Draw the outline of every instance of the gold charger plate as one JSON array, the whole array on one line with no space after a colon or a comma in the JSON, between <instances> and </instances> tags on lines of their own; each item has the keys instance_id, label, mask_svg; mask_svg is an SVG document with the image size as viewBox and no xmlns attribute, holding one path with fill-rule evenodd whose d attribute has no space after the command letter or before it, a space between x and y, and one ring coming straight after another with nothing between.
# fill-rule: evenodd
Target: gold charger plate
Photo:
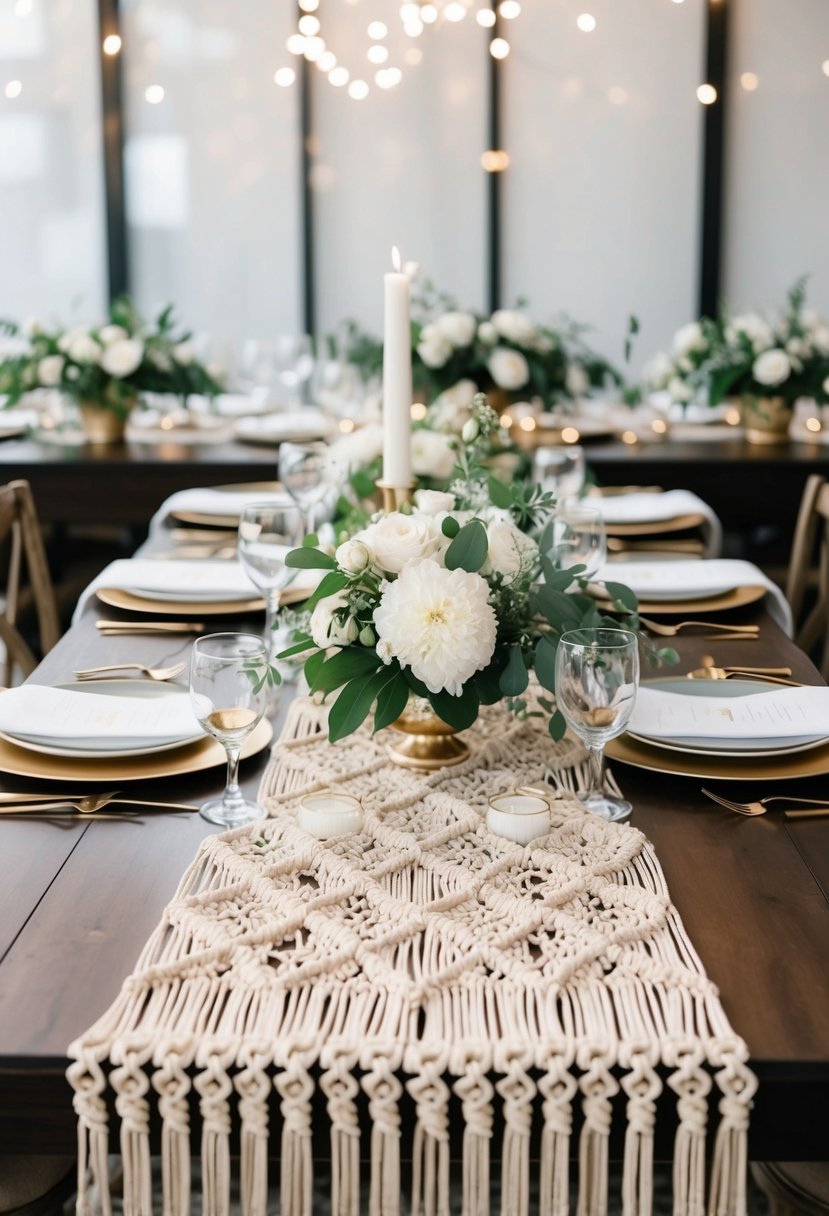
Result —
<instances>
[{"instance_id":1,"label":"gold charger plate","mask_svg":"<svg viewBox=\"0 0 829 1216\"><path fill-rule=\"evenodd\" d=\"M734 609L755 603L764 598L767 590L760 586L743 586L722 594L685 600L655 600L639 599L639 612L649 616L694 614L699 615L706 612L717 613ZM597 597L597 605L604 611L612 608L611 602ZM620 565L620 581L624 581L622 568Z\"/></svg>"},{"instance_id":2,"label":"gold charger plate","mask_svg":"<svg viewBox=\"0 0 829 1216\"><path fill-rule=\"evenodd\" d=\"M97 598L107 605L133 612L149 613L159 615L185 615L191 617L238 615L264 611L266 602L260 597L245 600L213 601L180 601L158 600L118 588L101 588L96 591ZM313 593L306 588L294 590L287 588L280 596L281 605L285 605L302 602Z\"/></svg>"},{"instance_id":3,"label":"gold charger plate","mask_svg":"<svg viewBox=\"0 0 829 1216\"><path fill-rule=\"evenodd\" d=\"M237 528L239 524L239 514L217 515L185 510L172 510L170 517L184 523L227 528ZM251 491L256 492L274 493L281 489L280 483L273 481L268 482L238 483L209 487L218 491L229 492Z\"/></svg>"},{"instance_id":4,"label":"gold charger plate","mask_svg":"<svg viewBox=\"0 0 829 1216\"><path fill-rule=\"evenodd\" d=\"M615 523L605 522L605 530L608 536L627 536L662 535L698 527L705 522L705 517L698 513L690 513L663 520L645 521L630 523Z\"/></svg>"},{"instance_id":5,"label":"gold charger plate","mask_svg":"<svg viewBox=\"0 0 829 1216\"><path fill-rule=\"evenodd\" d=\"M625 734L606 743L605 754L608 759L621 762L637 768L698 779L734 781L780 781L829 774L829 742L807 752L799 752L789 756L780 755L768 758L716 758L708 756L672 753L648 745Z\"/></svg>"},{"instance_id":6,"label":"gold charger plate","mask_svg":"<svg viewBox=\"0 0 829 1216\"><path fill-rule=\"evenodd\" d=\"M128 758L97 759L66 758L32 752L0 739L0 772L39 779L85 782L106 782L115 788L123 782L181 775L224 765L227 759L223 746L215 740L206 736L201 740L172 751ZM271 722L264 718L242 744L241 755L243 759L258 753L271 742L273 731Z\"/></svg>"}]
</instances>

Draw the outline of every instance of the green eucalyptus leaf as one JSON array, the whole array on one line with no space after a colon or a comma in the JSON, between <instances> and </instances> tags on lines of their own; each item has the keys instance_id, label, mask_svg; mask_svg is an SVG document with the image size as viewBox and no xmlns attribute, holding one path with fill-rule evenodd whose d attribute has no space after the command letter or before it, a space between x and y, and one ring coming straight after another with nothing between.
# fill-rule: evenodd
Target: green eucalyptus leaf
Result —
<instances>
[{"instance_id":1,"label":"green eucalyptus leaf","mask_svg":"<svg viewBox=\"0 0 829 1216\"><path fill-rule=\"evenodd\" d=\"M442 522L441 527L443 535L450 538L455 538L460 530L460 525L457 520L452 515L447 515Z\"/></svg>"},{"instance_id":2,"label":"green eucalyptus leaf","mask_svg":"<svg viewBox=\"0 0 829 1216\"><path fill-rule=\"evenodd\" d=\"M536 647L534 663L534 670L539 681L544 688L551 692L555 692L555 664L557 648L556 644L545 636L541 636Z\"/></svg>"},{"instance_id":3,"label":"green eucalyptus leaf","mask_svg":"<svg viewBox=\"0 0 829 1216\"><path fill-rule=\"evenodd\" d=\"M478 572L486 560L488 549L487 531L479 520L473 519L463 527L452 541L445 554L445 566L451 570L460 568L473 573Z\"/></svg>"},{"instance_id":4,"label":"green eucalyptus leaf","mask_svg":"<svg viewBox=\"0 0 829 1216\"><path fill-rule=\"evenodd\" d=\"M279 653L276 657L278 659L287 659L303 653L312 648L316 645L311 637L304 636L294 644Z\"/></svg>"},{"instance_id":5,"label":"green eucalyptus leaf","mask_svg":"<svg viewBox=\"0 0 829 1216\"><path fill-rule=\"evenodd\" d=\"M307 535L303 538L302 545L303 548L314 548L318 546L319 539L316 533L312 533Z\"/></svg>"},{"instance_id":6,"label":"green eucalyptus leaf","mask_svg":"<svg viewBox=\"0 0 829 1216\"><path fill-rule=\"evenodd\" d=\"M304 608L309 611L321 600L342 590L349 584L349 578L343 573L337 570L331 570L323 577L317 588L304 603Z\"/></svg>"},{"instance_id":7,"label":"green eucalyptus leaf","mask_svg":"<svg viewBox=\"0 0 829 1216\"><path fill-rule=\"evenodd\" d=\"M638 608L638 600L636 594L628 587L624 584L616 582L608 581L604 585L613 602L620 605L629 612L636 612Z\"/></svg>"},{"instance_id":8,"label":"green eucalyptus leaf","mask_svg":"<svg viewBox=\"0 0 829 1216\"><path fill-rule=\"evenodd\" d=\"M335 570L337 566L336 559L316 548L301 548L290 551L284 560L287 567L299 569L324 569Z\"/></svg>"},{"instance_id":9,"label":"green eucalyptus leaf","mask_svg":"<svg viewBox=\"0 0 829 1216\"><path fill-rule=\"evenodd\" d=\"M548 730L553 740L557 742L562 739L566 731L566 721L561 711L557 710L550 719L548 726Z\"/></svg>"},{"instance_id":10,"label":"green eucalyptus leaf","mask_svg":"<svg viewBox=\"0 0 829 1216\"><path fill-rule=\"evenodd\" d=\"M525 691L529 682L529 677L524 657L521 648L518 644L512 644L509 649L509 655L506 666L501 675L499 683L502 693L507 696L516 696Z\"/></svg>"},{"instance_id":11,"label":"green eucalyptus leaf","mask_svg":"<svg viewBox=\"0 0 829 1216\"><path fill-rule=\"evenodd\" d=\"M540 610L550 625L562 632L580 625L583 610L579 605L577 596L567 594L542 584L535 589L535 598Z\"/></svg>"},{"instance_id":12,"label":"green eucalyptus leaf","mask_svg":"<svg viewBox=\"0 0 829 1216\"><path fill-rule=\"evenodd\" d=\"M490 500L495 507L506 509L510 507L512 502L512 495L509 487L496 477L489 476L487 483Z\"/></svg>"}]
</instances>

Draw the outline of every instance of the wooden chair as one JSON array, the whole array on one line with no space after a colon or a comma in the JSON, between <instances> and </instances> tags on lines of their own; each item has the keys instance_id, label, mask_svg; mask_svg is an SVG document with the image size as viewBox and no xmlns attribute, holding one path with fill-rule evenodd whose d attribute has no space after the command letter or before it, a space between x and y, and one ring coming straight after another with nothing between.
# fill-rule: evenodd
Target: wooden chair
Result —
<instances>
[{"instance_id":1,"label":"wooden chair","mask_svg":"<svg viewBox=\"0 0 829 1216\"><path fill-rule=\"evenodd\" d=\"M8 542L9 559L4 607L0 611L0 641L5 647L5 685L10 686L15 663L26 677L37 666L37 659L17 626L24 602L24 592L22 580L24 564L28 578L26 600L32 600L37 614L41 652L45 654L56 642L60 635L59 618L42 536L30 487L27 481L18 480L0 487L0 543Z\"/></svg>"},{"instance_id":2,"label":"wooden chair","mask_svg":"<svg viewBox=\"0 0 829 1216\"><path fill-rule=\"evenodd\" d=\"M792 610L796 630L795 641L807 654L815 651L822 675L829 680L829 483L819 475L811 475L807 480L800 506L791 553L786 589L786 595ZM814 583L812 575L816 568L816 599L813 606L804 614L807 592Z\"/></svg>"}]
</instances>

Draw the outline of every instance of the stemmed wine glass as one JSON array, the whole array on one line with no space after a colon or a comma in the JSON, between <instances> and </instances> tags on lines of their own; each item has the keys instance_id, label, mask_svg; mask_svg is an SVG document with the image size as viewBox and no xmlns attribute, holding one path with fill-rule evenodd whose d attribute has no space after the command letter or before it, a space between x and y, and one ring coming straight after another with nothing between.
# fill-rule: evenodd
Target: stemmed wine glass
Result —
<instances>
[{"instance_id":1,"label":"stemmed wine glass","mask_svg":"<svg viewBox=\"0 0 829 1216\"><path fill-rule=\"evenodd\" d=\"M313 345L311 337L306 334L277 336L273 344L276 377L284 393L286 404L293 405L302 403L305 390L314 368Z\"/></svg>"},{"instance_id":2,"label":"stemmed wine glass","mask_svg":"<svg viewBox=\"0 0 829 1216\"><path fill-rule=\"evenodd\" d=\"M604 747L607 741L623 733L632 713L639 681L638 637L630 631L608 628L571 630L563 634L559 642L556 658L556 702L570 728L585 744L589 753L590 788L576 793L588 811L606 820L620 821L628 818L632 810L630 802L606 793L604 789Z\"/></svg>"},{"instance_id":3,"label":"stemmed wine glass","mask_svg":"<svg viewBox=\"0 0 829 1216\"><path fill-rule=\"evenodd\" d=\"M588 580L594 578L605 564L607 553L606 535L601 512L596 508L577 501L571 501L563 504L552 520L544 555L550 558L556 568L563 570L579 565L587 567L578 576Z\"/></svg>"},{"instance_id":4,"label":"stemmed wine glass","mask_svg":"<svg viewBox=\"0 0 829 1216\"><path fill-rule=\"evenodd\" d=\"M268 656L264 641L252 635L226 633L205 636L196 640L192 649L190 672L190 693L193 709L203 729L222 744L227 754L227 781L222 797L208 801L200 809L201 816L211 822L227 827L236 827L263 816L265 812L259 804L243 797L238 782L238 769L242 742L257 727L265 712L268 694Z\"/></svg>"},{"instance_id":5,"label":"stemmed wine glass","mask_svg":"<svg viewBox=\"0 0 829 1216\"><path fill-rule=\"evenodd\" d=\"M284 563L287 553L301 544L303 530L302 512L295 503L286 498L284 501L246 504L241 511L238 533L237 553L240 563L251 581L264 596L266 604L265 640L269 663L273 660L277 647L275 624L280 602L280 593L288 584L295 572Z\"/></svg>"},{"instance_id":6,"label":"stemmed wine glass","mask_svg":"<svg viewBox=\"0 0 829 1216\"><path fill-rule=\"evenodd\" d=\"M282 443L279 448L278 477L283 487L305 515L305 524L308 535L314 532L319 509L334 488L330 476L331 471L328 446L322 440L303 443Z\"/></svg>"},{"instance_id":7,"label":"stemmed wine glass","mask_svg":"<svg viewBox=\"0 0 829 1216\"><path fill-rule=\"evenodd\" d=\"M569 498L575 498L582 490L585 479L584 449L576 445L565 445L558 447L541 447L536 450L533 460L533 480L546 491L553 493L560 504Z\"/></svg>"}]
</instances>

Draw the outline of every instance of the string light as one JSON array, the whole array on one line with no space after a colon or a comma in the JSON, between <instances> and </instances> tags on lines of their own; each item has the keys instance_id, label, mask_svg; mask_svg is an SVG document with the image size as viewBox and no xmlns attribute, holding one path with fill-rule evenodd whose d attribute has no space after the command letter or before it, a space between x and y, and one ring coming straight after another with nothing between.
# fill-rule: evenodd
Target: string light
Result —
<instances>
[{"instance_id":1,"label":"string light","mask_svg":"<svg viewBox=\"0 0 829 1216\"><path fill-rule=\"evenodd\" d=\"M369 86L364 80L358 79L354 79L348 86L348 93L351 98L355 100L363 100L369 95Z\"/></svg>"},{"instance_id":2,"label":"string light","mask_svg":"<svg viewBox=\"0 0 829 1216\"><path fill-rule=\"evenodd\" d=\"M708 83L703 83L696 89L696 95L699 101L704 105L708 106L715 103L718 96L717 89L712 85Z\"/></svg>"},{"instance_id":3,"label":"string light","mask_svg":"<svg viewBox=\"0 0 829 1216\"><path fill-rule=\"evenodd\" d=\"M328 73L328 79L330 84L335 87L341 87L347 84L350 78L350 74L346 68L342 66L337 66Z\"/></svg>"},{"instance_id":4,"label":"string light","mask_svg":"<svg viewBox=\"0 0 829 1216\"><path fill-rule=\"evenodd\" d=\"M421 20L425 24L434 24L437 20L439 14L436 6L431 3L421 4L419 15Z\"/></svg>"},{"instance_id":5,"label":"string light","mask_svg":"<svg viewBox=\"0 0 829 1216\"><path fill-rule=\"evenodd\" d=\"M579 30L583 32L592 32L596 29L597 23L596 19L591 13L582 13L577 19L576 23Z\"/></svg>"},{"instance_id":6,"label":"string light","mask_svg":"<svg viewBox=\"0 0 829 1216\"><path fill-rule=\"evenodd\" d=\"M306 13L311 13L316 11L319 6L319 0L299 0L299 8Z\"/></svg>"},{"instance_id":7,"label":"string light","mask_svg":"<svg viewBox=\"0 0 829 1216\"><path fill-rule=\"evenodd\" d=\"M455 23L464 19L467 11L465 5L458 0L450 0L443 10L445 20Z\"/></svg>"},{"instance_id":8,"label":"string light","mask_svg":"<svg viewBox=\"0 0 829 1216\"><path fill-rule=\"evenodd\" d=\"M510 46L506 39L500 37L496 37L490 42L489 49L491 56L498 60L502 60L506 58L510 52Z\"/></svg>"},{"instance_id":9,"label":"string light","mask_svg":"<svg viewBox=\"0 0 829 1216\"><path fill-rule=\"evenodd\" d=\"M822 66L822 70L824 75L829 76L829 59L823 61Z\"/></svg>"},{"instance_id":10,"label":"string light","mask_svg":"<svg viewBox=\"0 0 829 1216\"><path fill-rule=\"evenodd\" d=\"M320 29L320 21L315 15L306 14L301 17L298 22L298 29L301 34L310 37L318 34Z\"/></svg>"},{"instance_id":11,"label":"string light","mask_svg":"<svg viewBox=\"0 0 829 1216\"><path fill-rule=\"evenodd\" d=\"M289 87L295 82L296 74L294 70L288 67L284 67L277 70L274 75L274 82L279 86L284 88Z\"/></svg>"},{"instance_id":12,"label":"string light","mask_svg":"<svg viewBox=\"0 0 829 1216\"><path fill-rule=\"evenodd\" d=\"M381 44L374 44L368 48L367 57L372 64L383 64L388 60L389 56L388 48Z\"/></svg>"},{"instance_id":13,"label":"string light","mask_svg":"<svg viewBox=\"0 0 829 1216\"><path fill-rule=\"evenodd\" d=\"M481 165L484 170L491 173L504 171L508 168L510 161L508 153L501 149L489 149L482 154L481 159Z\"/></svg>"},{"instance_id":14,"label":"string light","mask_svg":"<svg viewBox=\"0 0 829 1216\"><path fill-rule=\"evenodd\" d=\"M388 27L381 21L372 21L368 26L367 33L369 38L374 41L378 41L387 37L388 33Z\"/></svg>"},{"instance_id":15,"label":"string light","mask_svg":"<svg viewBox=\"0 0 829 1216\"><path fill-rule=\"evenodd\" d=\"M422 50L416 46L411 46L405 50L403 58L407 66L416 66L420 64L422 60L423 54Z\"/></svg>"},{"instance_id":16,"label":"string light","mask_svg":"<svg viewBox=\"0 0 829 1216\"><path fill-rule=\"evenodd\" d=\"M147 87L145 91L145 98L148 103L154 105L159 104L164 100L165 92L164 87L158 84L154 84Z\"/></svg>"},{"instance_id":17,"label":"string light","mask_svg":"<svg viewBox=\"0 0 829 1216\"><path fill-rule=\"evenodd\" d=\"M485 28L490 28L495 25L496 19L496 14L491 8L483 8L477 12L476 17L478 24Z\"/></svg>"},{"instance_id":18,"label":"string light","mask_svg":"<svg viewBox=\"0 0 829 1216\"><path fill-rule=\"evenodd\" d=\"M502 0L498 9L499 14L506 20L512 20L518 17L521 12L521 6L518 0Z\"/></svg>"},{"instance_id":19,"label":"string light","mask_svg":"<svg viewBox=\"0 0 829 1216\"><path fill-rule=\"evenodd\" d=\"M118 34L110 34L104 38L102 45L102 49L105 54L109 56L114 56L118 54L122 47L122 40Z\"/></svg>"},{"instance_id":20,"label":"string light","mask_svg":"<svg viewBox=\"0 0 829 1216\"><path fill-rule=\"evenodd\" d=\"M317 68L324 73L330 73L337 65L337 58L335 54L327 49L319 58L316 63Z\"/></svg>"},{"instance_id":21,"label":"string light","mask_svg":"<svg viewBox=\"0 0 829 1216\"><path fill-rule=\"evenodd\" d=\"M292 54L297 55L303 55L306 41L304 36L298 33L289 36L286 43L287 50Z\"/></svg>"},{"instance_id":22,"label":"string light","mask_svg":"<svg viewBox=\"0 0 829 1216\"><path fill-rule=\"evenodd\" d=\"M320 59L326 49L326 43L319 35L305 39L304 56L308 62L315 62Z\"/></svg>"},{"instance_id":23,"label":"string light","mask_svg":"<svg viewBox=\"0 0 829 1216\"><path fill-rule=\"evenodd\" d=\"M753 91L757 89L759 84L759 78L754 72L745 72L741 74L740 83L744 90L749 91Z\"/></svg>"},{"instance_id":24,"label":"string light","mask_svg":"<svg viewBox=\"0 0 829 1216\"><path fill-rule=\"evenodd\" d=\"M14 79L7 82L4 91L6 99L15 99L21 94L23 86L21 81L17 79Z\"/></svg>"}]
</instances>

